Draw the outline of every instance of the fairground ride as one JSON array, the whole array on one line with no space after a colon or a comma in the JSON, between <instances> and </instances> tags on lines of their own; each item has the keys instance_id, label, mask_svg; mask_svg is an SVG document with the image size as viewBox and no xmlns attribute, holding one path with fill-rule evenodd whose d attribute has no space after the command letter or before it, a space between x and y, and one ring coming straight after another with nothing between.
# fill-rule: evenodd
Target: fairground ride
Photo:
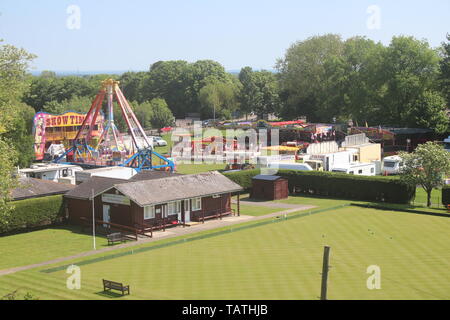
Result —
<instances>
[{"instance_id":1,"label":"fairground ride","mask_svg":"<svg viewBox=\"0 0 450 320\"><path fill-rule=\"evenodd\" d=\"M97 167L112 166L123 166L135 168L137 171L159 169L174 171L174 163L160 154L154 151L153 146L153 140L148 138L128 102L119 87L119 82L112 79L109 79L102 82L102 86L95 98L73 142L73 146L53 162L62 162L64 158L66 162L77 164L84 164ZM93 130L102 107L105 95L107 99L107 117L100 136L93 135ZM129 135L122 135L119 131L114 120L114 108L115 102L120 107L121 115L127 126Z\"/></svg>"}]
</instances>

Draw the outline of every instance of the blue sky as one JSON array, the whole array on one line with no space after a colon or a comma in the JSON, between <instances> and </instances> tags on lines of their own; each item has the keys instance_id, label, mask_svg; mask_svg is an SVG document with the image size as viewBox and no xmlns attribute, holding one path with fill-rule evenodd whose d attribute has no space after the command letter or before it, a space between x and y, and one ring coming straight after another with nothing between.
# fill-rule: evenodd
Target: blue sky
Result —
<instances>
[{"instance_id":1,"label":"blue sky","mask_svg":"<svg viewBox=\"0 0 450 320\"><path fill-rule=\"evenodd\" d=\"M276 59L282 57L286 49L294 42L315 35L329 33L339 33L345 38L360 34L387 44L393 35L412 35L419 39L426 38L433 47L438 46L445 38L445 34L450 31L450 0L444 0L338 0L307 1L299 0L172 0L167 1L143 0L57 0L0 0L0 38L7 43L22 47L38 56L34 63L35 70L77 70L81 71L130 70L147 70L150 64L159 60L183 59L191 62L201 59L213 59L223 64L227 70L235 70L247 65L257 69L273 69ZM67 8L71 5L77 5L81 12L80 29L69 29L66 25L68 17ZM380 29L369 29L366 24L370 16L367 10L370 5L377 5L381 10Z\"/></svg>"}]
</instances>

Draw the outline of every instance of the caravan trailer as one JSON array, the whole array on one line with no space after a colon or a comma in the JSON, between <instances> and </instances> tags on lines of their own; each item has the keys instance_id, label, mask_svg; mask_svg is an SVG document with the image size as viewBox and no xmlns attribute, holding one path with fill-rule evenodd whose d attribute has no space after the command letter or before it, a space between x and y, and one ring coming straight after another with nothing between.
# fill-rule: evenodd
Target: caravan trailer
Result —
<instances>
[{"instance_id":1,"label":"caravan trailer","mask_svg":"<svg viewBox=\"0 0 450 320\"><path fill-rule=\"evenodd\" d=\"M66 183L75 184L75 173L83 170L80 166L68 164L42 163L35 163L29 168L19 169L19 175L22 177L39 179L52 181L57 182L62 182Z\"/></svg>"},{"instance_id":2,"label":"caravan trailer","mask_svg":"<svg viewBox=\"0 0 450 320\"><path fill-rule=\"evenodd\" d=\"M309 165L305 163L296 163L276 162L271 162L270 164L269 162L268 168L273 169L293 170L310 171L314 171L314 169Z\"/></svg>"},{"instance_id":3,"label":"caravan trailer","mask_svg":"<svg viewBox=\"0 0 450 320\"><path fill-rule=\"evenodd\" d=\"M383 160L382 173L386 175L392 175L399 174L403 166L403 162L401 157L397 156L388 156L390 157L385 157Z\"/></svg>"},{"instance_id":4,"label":"caravan trailer","mask_svg":"<svg viewBox=\"0 0 450 320\"><path fill-rule=\"evenodd\" d=\"M356 175L369 176L375 176L376 174L376 165L373 163L354 163L346 167L338 168L334 168L333 167L332 172L338 172Z\"/></svg>"}]
</instances>

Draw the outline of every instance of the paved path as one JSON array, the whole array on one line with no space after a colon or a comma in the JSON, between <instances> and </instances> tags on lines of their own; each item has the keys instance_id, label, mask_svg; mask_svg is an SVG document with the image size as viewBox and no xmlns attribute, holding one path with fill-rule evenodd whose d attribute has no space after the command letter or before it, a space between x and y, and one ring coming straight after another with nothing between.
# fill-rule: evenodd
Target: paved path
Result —
<instances>
[{"instance_id":1,"label":"paved path","mask_svg":"<svg viewBox=\"0 0 450 320\"><path fill-rule=\"evenodd\" d=\"M300 208L305 207L305 205L291 204L283 203L279 203L271 201L258 201L240 200L240 204L242 205L259 206L275 208L283 208L287 209L294 208ZM236 204L238 200L232 199L232 203Z\"/></svg>"},{"instance_id":2,"label":"paved path","mask_svg":"<svg viewBox=\"0 0 450 320\"><path fill-rule=\"evenodd\" d=\"M169 229L165 231L158 231L153 233L153 238L147 238L143 237L136 241L118 245L106 247L96 250L85 252L70 256L55 259L39 263L23 266L0 270L0 276L11 274L22 271L45 266L94 255L111 251L122 248L127 248L146 243L157 241L161 239L176 237L219 228L237 224L250 221L256 221L309 209L315 208L315 206L303 206L295 205L295 208L291 207L287 210L283 210L278 212L260 216L248 216L244 215L238 216L231 216L225 217L221 220L211 220L188 227L177 227Z\"/></svg>"}]
</instances>

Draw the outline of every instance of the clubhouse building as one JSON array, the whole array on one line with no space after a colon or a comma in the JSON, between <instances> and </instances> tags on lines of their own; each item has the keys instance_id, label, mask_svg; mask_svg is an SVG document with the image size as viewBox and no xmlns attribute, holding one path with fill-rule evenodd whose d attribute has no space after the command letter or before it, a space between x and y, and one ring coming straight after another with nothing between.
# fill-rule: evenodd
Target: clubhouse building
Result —
<instances>
[{"instance_id":1,"label":"clubhouse building","mask_svg":"<svg viewBox=\"0 0 450 320\"><path fill-rule=\"evenodd\" d=\"M114 226L122 226L141 229L202 221L212 218L232 214L231 203L232 194L244 190L240 186L216 171L189 175L182 175L156 171L140 173L128 180L100 177L93 177L79 185L65 195L69 221L76 224L92 221L93 210L97 223Z\"/></svg>"}]
</instances>

